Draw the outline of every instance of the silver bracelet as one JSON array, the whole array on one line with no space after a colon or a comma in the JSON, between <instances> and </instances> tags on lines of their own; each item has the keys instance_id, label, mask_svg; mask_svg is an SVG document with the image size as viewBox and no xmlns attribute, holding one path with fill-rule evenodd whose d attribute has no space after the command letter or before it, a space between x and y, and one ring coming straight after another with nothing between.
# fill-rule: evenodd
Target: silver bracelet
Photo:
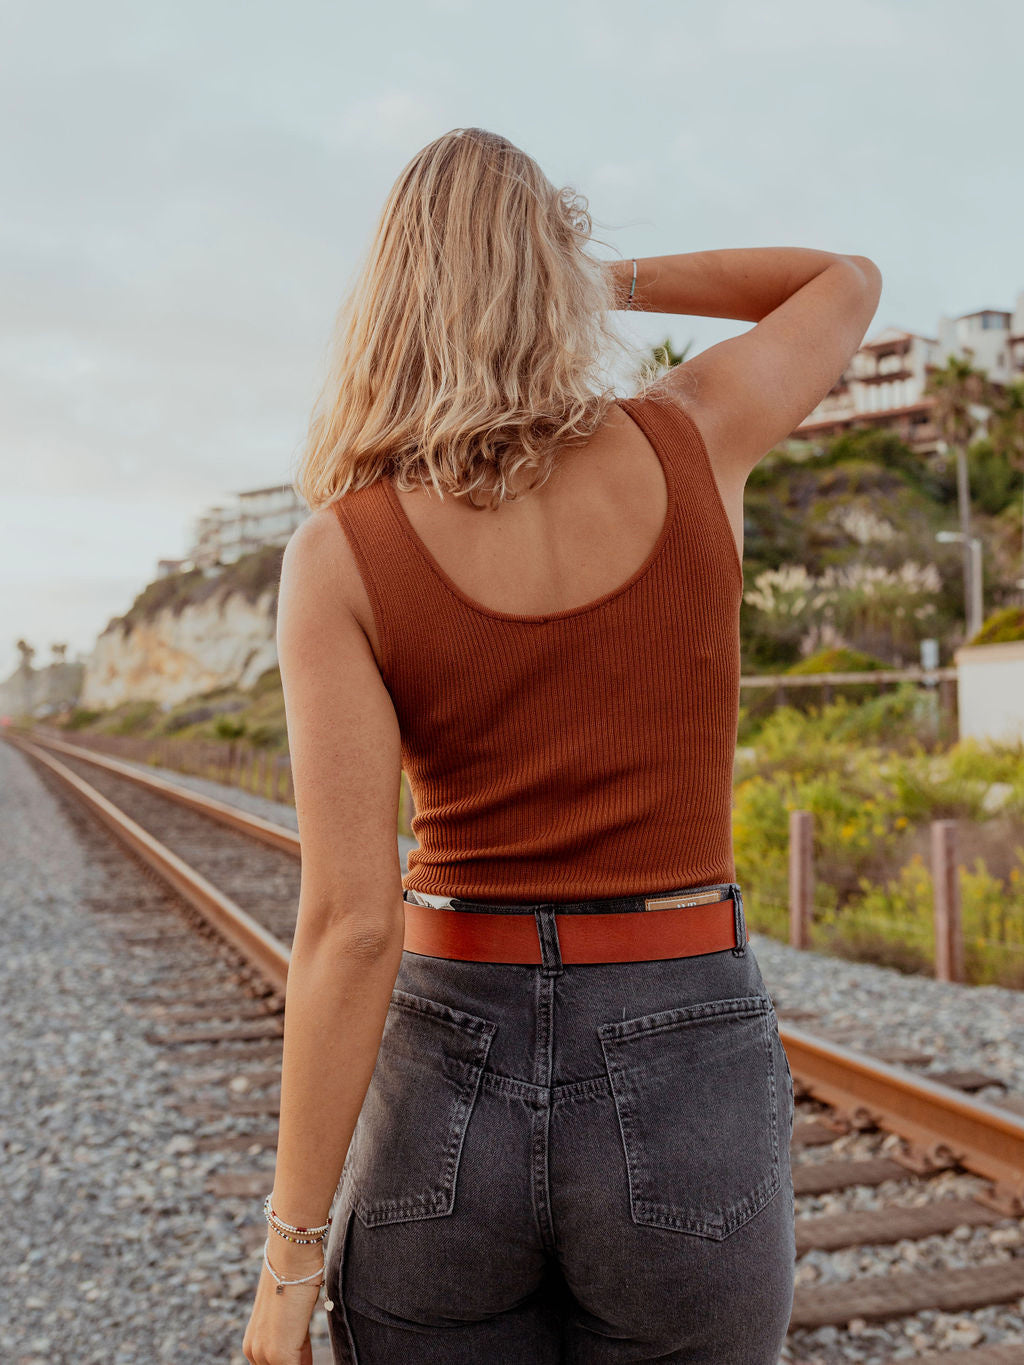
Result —
<instances>
[{"instance_id":1,"label":"silver bracelet","mask_svg":"<svg viewBox=\"0 0 1024 1365\"><path fill-rule=\"evenodd\" d=\"M286 1279L278 1275L270 1264L267 1253L269 1238L264 1247L263 1260L268 1271L276 1283L275 1294L283 1294L285 1286L309 1283L325 1272L325 1262L313 1272L307 1276L295 1279ZM333 1309L333 1302L329 1299L325 1299L324 1308L329 1312ZM318 1291L326 1282L325 1278L316 1285Z\"/></svg>"},{"instance_id":2,"label":"silver bracelet","mask_svg":"<svg viewBox=\"0 0 1024 1365\"><path fill-rule=\"evenodd\" d=\"M633 264L633 271L632 282L629 294L629 301L632 301L635 289L637 277L637 261L634 257L632 264Z\"/></svg>"}]
</instances>

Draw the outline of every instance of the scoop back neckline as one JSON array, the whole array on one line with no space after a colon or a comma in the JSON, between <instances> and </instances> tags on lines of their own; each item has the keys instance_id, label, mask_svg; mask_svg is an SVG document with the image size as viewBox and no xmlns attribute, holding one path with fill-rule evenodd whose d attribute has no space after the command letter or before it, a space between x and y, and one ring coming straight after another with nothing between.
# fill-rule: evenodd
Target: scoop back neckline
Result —
<instances>
[{"instance_id":1,"label":"scoop back neckline","mask_svg":"<svg viewBox=\"0 0 1024 1365\"><path fill-rule=\"evenodd\" d=\"M623 583L587 603L543 614L513 613L490 608L472 598L460 588L439 563L413 526L397 494L391 475L383 478L387 498L396 512L398 521L406 538L435 577L465 606L481 615L504 621L528 624L544 624L573 618L607 605L628 591L643 579L659 558L668 540L676 520L678 499L674 471L661 446L637 419L631 409L637 399L618 399L616 403L639 429L654 450L664 473L668 503L665 518L657 539L644 561Z\"/></svg>"}]
</instances>

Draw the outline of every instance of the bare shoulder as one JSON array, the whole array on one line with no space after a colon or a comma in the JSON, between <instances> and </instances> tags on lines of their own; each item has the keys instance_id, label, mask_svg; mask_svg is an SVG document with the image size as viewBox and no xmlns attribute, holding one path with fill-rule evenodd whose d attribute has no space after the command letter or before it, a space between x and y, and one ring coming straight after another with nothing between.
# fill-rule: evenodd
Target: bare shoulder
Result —
<instances>
[{"instance_id":1,"label":"bare shoulder","mask_svg":"<svg viewBox=\"0 0 1024 1365\"><path fill-rule=\"evenodd\" d=\"M286 544L281 571L281 596L291 604L302 602L328 612L352 611L354 603L354 586L360 582L358 569L351 547L333 506L326 506L312 512L295 530Z\"/></svg>"},{"instance_id":2,"label":"bare shoulder","mask_svg":"<svg viewBox=\"0 0 1024 1365\"><path fill-rule=\"evenodd\" d=\"M791 435L835 385L858 348L878 305L882 275L866 257L840 257L746 332L712 346L674 367L658 384L676 397L701 433L713 464L730 478L743 480L764 455Z\"/></svg>"}]
</instances>

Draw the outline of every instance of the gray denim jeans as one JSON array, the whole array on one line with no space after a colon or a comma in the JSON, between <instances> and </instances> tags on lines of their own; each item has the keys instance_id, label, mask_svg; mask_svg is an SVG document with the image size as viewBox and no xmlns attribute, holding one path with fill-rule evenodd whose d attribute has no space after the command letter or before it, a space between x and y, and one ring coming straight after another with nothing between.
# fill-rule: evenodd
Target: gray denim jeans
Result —
<instances>
[{"instance_id":1,"label":"gray denim jeans","mask_svg":"<svg viewBox=\"0 0 1024 1365\"><path fill-rule=\"evenodd\" d=\"M326 1255L331 1349L339 1365L614 1365L624 1362L686 1362L690 1365L776 1365L791 1315L795 1258L793 1191L789 1155L793 1118L792 1080L772 1003L751 945L681 958L609 964L562 964L554 915L641 909L642 898L504 906L452 899L456 910L534 914L544 957L539 965L467 962L404 952L377 1060L342 1173ZM735 883L732 888L743 943L742 898Z\"/></svg>"}]
</instances>

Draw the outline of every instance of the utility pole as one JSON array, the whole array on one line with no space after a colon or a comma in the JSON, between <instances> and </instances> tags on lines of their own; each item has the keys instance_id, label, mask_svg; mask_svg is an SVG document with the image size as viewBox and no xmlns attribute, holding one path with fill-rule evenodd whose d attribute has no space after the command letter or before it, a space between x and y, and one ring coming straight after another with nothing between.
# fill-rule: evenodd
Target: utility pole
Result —
<instances>
[{"instance_id":1,"label":"utility pole","mask_svg":"<svg viewBox=\"0 0 1024 1365\"><path fill-rule=\"evenodd\" d=\"M944 543L962 541L965 548L965 563L967 567L967 575L965 583L965 607L966 639L970 639L980 630L984 620L983 591L982 541L978 537L965 538L962 532L950 531L938 531L935 538Z\"/></svg>"}]
</instances>

